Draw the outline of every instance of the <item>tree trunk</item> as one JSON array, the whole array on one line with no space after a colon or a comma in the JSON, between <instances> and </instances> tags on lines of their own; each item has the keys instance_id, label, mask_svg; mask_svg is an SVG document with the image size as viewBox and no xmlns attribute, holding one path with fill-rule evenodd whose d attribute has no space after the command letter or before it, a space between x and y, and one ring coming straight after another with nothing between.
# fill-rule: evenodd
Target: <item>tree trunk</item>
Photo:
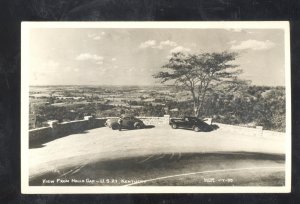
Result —
<instances>
[{"instance_id":1,"label":"tree trunk","mask_svg":"<svg viewBox=\"0 0 300 204\"><path fill-rule=\"evenodd\" d=\"M201 108L201 104L197 107L196 116L198 118L199 118L201 114L201 110L200 112Z\"/></svg>"},{"instance_id":2,"label":"tree trunk","mask_svg":"<svg viewBox=\"0 0 300 204\"><path fill-rule=\"evenodd\" d=\"M197 117L198 113L198 108L196 107L198 107L196 103L196 101L194 101L194 110L193 108L194 112L194 116Z\"/></svg>"},{"instance_id":3,"label":"tree trunk","mask_svg":"<svg viewBox=\"0 0 300 204\"><path fill-rule=\"evenodd\" d=\"M202 92L203 92L201 96L201 97L200 101L198 98L198 104L197 111L198 113L196 117L200 117L204 104L204 102L208 86L210 82L209 80L205 86ZM200 96L200 93L199 94Z\"/></svg>"}]
</instances>

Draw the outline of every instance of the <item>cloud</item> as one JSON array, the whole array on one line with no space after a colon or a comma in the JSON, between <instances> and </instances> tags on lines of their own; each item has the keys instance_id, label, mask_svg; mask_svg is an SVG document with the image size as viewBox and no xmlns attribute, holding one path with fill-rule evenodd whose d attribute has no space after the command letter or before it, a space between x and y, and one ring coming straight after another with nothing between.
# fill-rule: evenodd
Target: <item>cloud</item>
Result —
<instances>
[{"instance_id":1,"label":"cloud","mask_svg":"<svg viewBox=\"0 0 300 204\"><path fill-rule=\"evenodd\" d=\"M230 49L237 50L243 50L247 49L258 50L265 50L273 48L275 45L275 43L271 41L267 40L263 41L260 41L251 39L249 40L243 41L238 44L232 45Z\"/></svg>"},{"instance_id":2,"label":"cloud","mask_svg":"<svg viewBox=\"0 0 300 204\"><path fill-rule=\"evenodd\" d=\"M96 62L96 64L103 64L104 57L102 56L101 56L94 54L87 53L83 53L79 55L76 58L76 60L80 61L84 61L91 60Z\"/></svg>"},{"instance_id":3,"label":"cloud","mask_svg":"<svg viewBox=\"0 0 300 204\"><path fill-rule=\"evenodd\" d=\"M225 28L226 31L237 33L252 34L256 32L253 31L249 31L249 29L241 28Z\"/></svg>"},{"instance_id":4,"label":"cloud","mask_svg":"<svg viewBox=\"0 0 300 204\"><path fill-rule=\"evenodd\" d=\"M139 47L143 49L148 48L158 49L162 49L166 48L173 47L177 46L177 43L173 41L168 40L164 41L157 42L154 40L150 40L146 41L142 43L141 43Z\"/></svg>"},{"instance_id":5,"label":"cloud","mask_svg":"<svg viewBox=\"0 0 300 204\"><path fill-rule=\"evenodd\" d=\"M189 52L192 50L190 48L186 48L181 46L178 46L170 50L171 53L182 52Z\"/></svg>"},{"instance_id":6,"label":"cloud","mask_svg":"<svg viewBox=\"0 0 300 204\"><path fill-rule=\"evenodd\" d=\"M173 47L177 46L177 43L173 41L167 40L166 41L162 41L160 42L160 46L166 47L165 46Z\"/></svg>"},{"instance_id":7,"label":"cloud","mask_svg":"<svg viewBox=\"0 0 300 204\"><path fill-rule=\"evenodd\" d=\"M154 40L147 40L149 41L144 41L146 42L141 43L139 47L144 49L145 48L149 48L147 47L154 48L155 48L156 44L156 41Z\"/></svg>"},{"instance_id":8,"label":"cloud","mask_svg":"<svg viewBox=\"0 0 300 204\"><path fill-rule=\"evenodd\" d=\"M93 39L96 40L100 40L101 38L101 36L94 36Z\"/></svg>"},{"instance_id":9,"label":"cloud","mask_svg":"<svg viewBox=\"0 0 300 204\"><path fill-rule=\"evenodd\" d=\"M92 33L88 34L88 38L95 40L101 40L104 35L105 37L106 33L104 32L102 32L99 34Z\"/></svg>"}]
</instances>

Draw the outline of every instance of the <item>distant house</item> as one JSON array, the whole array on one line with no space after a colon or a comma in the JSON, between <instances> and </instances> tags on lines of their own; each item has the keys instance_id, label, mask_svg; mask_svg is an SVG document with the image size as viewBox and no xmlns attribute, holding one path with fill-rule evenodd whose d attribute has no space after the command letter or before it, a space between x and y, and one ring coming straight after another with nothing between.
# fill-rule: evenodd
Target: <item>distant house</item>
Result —
<instances>
[{"instance_id":1,"label":"distant house","mask_svg":"<svg viewBox=\"0 0 300 204\"><path fill-rule=\"evenodd\" d=\"M84 99L84 97L69 97L61 96L56 97L59 99L74 99L75 100Z\"/></svg>"},{"instance_id":2,"label":"distant house","mask_svg":"<svg viewBox=\"0 0 300 204\"><path fill-rule=\"evenodd\" d=\"M143 101L148 102L154 102L155 100L155 98L146 98L148 99L144 99Z\"/></svg>"},{"instance_id":3,"label":"distant house","mask_svg":"<svg viewBox=\"0 0 300 204\"><path fill-rule=\"evenodd\" d=\"M137 105L132 105L128 107L135 109L139 109L143 108L143 106Z\"/></svg>"},{"instance_id":4,"label":"distant house","mask_svg":"<svg viewBox=\"0 0 300 204\"><path fill-rule=\"evenodd\" d=\"M180 110L177 108L173 108L175 109L171 109L170 112L178 112Z\"/></svg>"},{"instance_id":5,"label":"distant house","mask_svg":"<svg viewBox=\"0 0 300 204\"><path fill-rule=\"evenodd\" d=\"M151 102L151 105L154 106L165 106L165 104L164 103L156 102Z\"/></svg>"},{"instance_id":6,"label":"distant house","mask_svg":"<svg viewBox=\"0 0 300 204\"><path fill-rule=\"evenodd\" d=\"M106 103L107 105L120 106L127 106L128 104L124 102L120 101L111 101Z\"/></svg>"}]
</instances>

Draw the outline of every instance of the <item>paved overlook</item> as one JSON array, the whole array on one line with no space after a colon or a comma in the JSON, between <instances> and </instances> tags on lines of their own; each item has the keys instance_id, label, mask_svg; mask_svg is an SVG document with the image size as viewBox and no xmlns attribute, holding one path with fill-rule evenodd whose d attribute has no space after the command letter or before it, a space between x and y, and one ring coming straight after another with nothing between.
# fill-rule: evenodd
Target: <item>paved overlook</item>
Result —
<instances>
[{"instance_id":1,"label":"paved overlook","mask_svg":"<svg viewBox=\"0 0 300 204\"><path fill-rule=\"evenodd\" d=\"M160 125L150 129L129 130L115 131L105 127L88 130L84 132L63 137L49 142L37 147L29 149L29 163L30 185L255 185L284 185L285 145L285 137L283 133L267 132L269 134L252 134L253 129L237 127L228 125L218 124L220 128L211 132L197 132L181 129L172 129L167 125ZM86 183L87 178L94 182Z\"/></svg>"}]
</instances>

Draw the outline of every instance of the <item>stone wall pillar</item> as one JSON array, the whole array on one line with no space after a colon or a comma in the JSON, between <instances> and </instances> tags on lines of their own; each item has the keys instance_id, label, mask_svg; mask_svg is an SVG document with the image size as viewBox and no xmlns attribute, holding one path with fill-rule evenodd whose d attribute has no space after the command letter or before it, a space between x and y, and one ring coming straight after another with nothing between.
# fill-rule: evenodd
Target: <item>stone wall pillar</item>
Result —
<instances>
[{"instance_id":1,"label":"stone wall pillar","mask_svg":"<svg viewBox=\"0 0 300 204\"><path fill-rule=\"evenodd\" d=\"M84 120L89 120L93 118L93 116L84 116Z\"/></svg>"},{"instance_id":2,"label":"stone wall pillar","mask_svg":"<svg viewBox=\"0 0 300 204\"><path fill-rule=\"evenodd\" d=\"M57 137L58 135L59 128L58 127L59 125L58 120L52 120L47 122L51 128L52 130L52 137Z\"/></svg>"},{"instance_id":3,"label":"stone wall pillar","mask_svg":"<svg viewBox=\"0 0 300 204\"><path fill-rule=\"evenodd\" d=\"M94 117L92 116L84 116L84 120L87 120L88 122L88 128L90 129L94 128L95 124Z\"/></svg>"},{"instance_id":4,"label":"stone wall pillar","mask_svg":"<svg viewBox=\"0 0 300 204\"><path fill-rule=\"evenodd\" d=\"M164 124L169 124L170 116L171 115L164 115L163 119L164 117Z\"/></svg>"}]
</instances>

